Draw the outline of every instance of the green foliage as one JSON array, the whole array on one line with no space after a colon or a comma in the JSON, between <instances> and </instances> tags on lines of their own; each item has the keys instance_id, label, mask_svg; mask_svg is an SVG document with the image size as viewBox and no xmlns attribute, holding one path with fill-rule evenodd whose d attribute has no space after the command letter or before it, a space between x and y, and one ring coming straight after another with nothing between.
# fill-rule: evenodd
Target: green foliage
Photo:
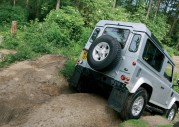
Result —
<instances>
[{"instance_id":1,"label":"green foliage","mask_svg":"<svg viewBox=\"0 0 179 127\"><path fill-rule=\"evenodd\" d=\"M101 19L105 19L107 18L109 13L108 12L110 8L108 5L108 3L104 1L100 0L74 0L74 4L78 9L82 16L85 24L85 26L94 27L95 24Z\"/></svg>"},{"instance_id":2,"label":"green foliage","mask_svg":"<svg viewBox=\"0 0 179 127\"><path fill-rule=\"evenodd\" d=\"M85 44L77 43L79 44L71 45L68 47L62 49L60 53L63 54L69 58L68 61L67 60L64 67L61 71L61 73L68 79L71 77L74 71L74 68L77 60L81 52L84 45Z\"/></svg>"},{"instance_id":3,"label":"green foliage","mask_svg":"<svg viewBox=\"0 0 179 127\"><path fill-rule=\"evenodd\" d=\"M145 21L146 10L146 6L144 5L139 5L136 9L135 7L135 11L130 12L132 11L128 12L130 13L130 18L129 16L130 21L135 22L140 22L145 23L146 19Z\"/></svg>"},{"instance_id":4,"label":"green foliage","mask_svg":"<svg viewBox=\"0 0 179 127\"><path fill-rule=\"evenodd\" d=\"M103 0L75 0L74 3L75 6L77 7L81 14L85 23L85 26L93 28L95 25L99 20L113 20L128 21L127 17L128 15L129 14L125 13L125 9L121 7L120 7L113 9L111 7L111 1Z\"/></svg>"},{"instance_id":5,"label":"green foliage","mask_svg":"<svg viewBox=\"0 0 179 127\"><path fill-rule=\"evenodd\" d=\"M68 37L71 41L72 40L78 41L80 36L82 32L83 25L84 23L82 18L79 12L78 11L78 10L73 7L67 6L62 9L58 10L52 10L48 15L45 20L45 21L50 23L54 22L57 23L60 28L61 32L64 33L64 34L70 36Z\"/></svg>"},{"instance_id":6,"label":"green foliage","mask_svg":"<svg viewBox=\"0 0 179 127\"><path fill-rule=\"evenodd\" d=\"M70 40L69 34L66 33L66 34L62 32L58 26L58 24L54 23L53 23L50 25L49 23L45 23L46 31L45 31L43 36L47 38L48 42L55 46L60 47L64 47L70 44L71 43L73 42L71 41Z\"/></svg>"},{"instance_id":7,"label":"green foliage","mask_svg":"<svg viewBox=\"0 0 179 127\"><path fill-rule=\"evenodd\" d=\"M3 45L1 45L3 48L8 49L16 49L18 47L19 43L19 37L18 36L14 37L12 37L10 33L6 33L4 36L4 41Z\"/></svg>"},{"instance_id":8,"label":"green foliage","mask_svg":"<svg viewBox=\"0 0 179 127\"><path fill-rule=\"evenodd\" d=\"M80 45L84 46L88 40L92 31L92 29L90 28L86 28L84 27L82 31L82 33L78 42Z\"/></svg>"},{"instance_id":9,"label":"green foliage","mask_svg":"<svg viewBox=\"0 0 179 127\"><path fill-rule=\"evenodd\" d=\"M61 73L68 79L72 76L74 70L75 64L82 50L90 35L91 31L91 29L89 28L83 28L83 30L82 34L78 43L74 43L71 45L67 47L62 49L60 52L62 54L63 54L69 58L68 62L67 60L64 67L62 71L61 69ZM67 51L68 49L68 53Z\"/></svg>"},{"instance_id":10,"label":"green foliage","mask_svg":"<svg viewBox=\"0 0 179 127\"><path fill-rule=\"evenodd\" d=\"M146 24L146 25L150 30L157 38L160 41L164 40L166 36L169 31L170 25L167 24L167 19L166 21L167 17L166 16L162 14L158 14L156 18L154 20L154 17L150 17L147 21L146 18L146 7L145 5L141 5L137 8L136 8L134 12L130 12L130 16L131 15L130 17L129 15L130 21L137 22L141 22Z\"/></svg>"},{"instance_id":11,"label":"green foliage","mask_svg":"<svg viewBox=\"0 0 179 127\"><path fill-rule=\"evenodd\" d=\"M27 11L23 8L19 6L17 6L13 7L9 5L4 5L6 6L1 5L0 8L0 18L1 16L0 20L0 24L5 23L10 23L14 20L18 21L18 23L26 22L27 20L28 14L27 16Z\"/></svg>"},{"instance_id":12,"label":"green foliage","mask_svg":"<svg viewBox=\"0 0 179 127\"><path fill-rule=\"evenodd\" d=\"M72 75L74 71L75 61L70 61L70 60L66 62L64 66L64 68L59 72L62 74L68 79L70 79L70 78Z\"/></svg>"},{"instance_id":13,"label":"green foliage","mask_svg":"<svg viewBox=\"0 0 179 127\"><path fill-rule=\"evenodd\" d=\"M79 55L81 50L89 37L91 30L90 28L84 28L83 26L83 22L82 18L80 19L80 15L76 9L69 7L67 8L61 9L60 12L58 11L53 10L48 16L45 21L46 22L39 22L38 20L32 21L28 24L24 25L18 32L16 36L10 36L12 35L8 32L7 31L4 35L4 43L1 44L1 48L12 49L13 49L17 50L17 54L13 55L10 55L6 56L5 60L1 63L1 66L4 66L14 62L32 58L43 54L56 53L60 53L65 55L69 57L69 63L75 63L76 60ZM69 75L70 75L71 71L68 71L68 65L66 70L63 72ZM60 17L54 17L56 14L61 15ZM71 15L71 13L75 14L77 15ZM80 22L75 22L77 20ZM74 67L74 65L70 67Z\"/></svg>"},{"instance_id":14,"label":"green foliage","mask_svg":"<svg viewBox=\"0 0 179 127\"><path fill-rule=\"evenodd\" d=\"M171 57L174 56L174 52L173 48L169 47L165 45L164 46L164 47L167 51Z\"/></svg>"},{"instance_id":15,"label":"green foliage","mask_svg":"<svg viewBox=\"0 0 179 127\"><path fill-rule=\"evenodd\" d=\"M167 34L169 31L170 25L167 24L166 19L167 17L162 14L161 14L157 16L155 20L153 19L151 19L147 20L146 24L149 28L160 41L163 40L164 40L164 39L167 35Z\"/></svg>"},{"instance_id":16,"label":"green foliage","mask_svg":"<svg viewBox=\"0 0 179 127\"><path fill-rule=\"evenodd\" d=\"M5 56L4 60L0 63L0 67L3 67L8 66L8 65L13 63L17 61L21 61L25 60L30 59L36 56L36 54L34 53L26 47L27 48L22 49L15 54L10 54Z\"/></svg>"},{"instance_id":17,"label":"green foliage","mask_svg":"<svg viewBox=\"0 0 179 127\"><path fill-rule=\"evenodd\" d=\"M112 10L113 11L109 13L109 12L108 10L109 15L109 19L111 20L122 21L129 21L130 14L126 12L126 9L122 7L120 7L120 6L116 8Z\"/></svg>"}]
</instances>

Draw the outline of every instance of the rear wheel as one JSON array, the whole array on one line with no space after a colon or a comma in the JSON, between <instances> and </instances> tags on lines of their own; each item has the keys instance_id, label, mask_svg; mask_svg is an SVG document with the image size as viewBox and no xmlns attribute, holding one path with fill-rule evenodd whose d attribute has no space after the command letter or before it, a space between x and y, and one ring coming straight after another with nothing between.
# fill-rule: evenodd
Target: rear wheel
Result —
<instances>
[{"instance_id":1,"label":"rear wheel","mask_svg":"<svg viewBox=\"0 0 179 127\"><path fill-rule=\"evenodd\" d=\"M140 118L140 117L142 114L145 108L147 101L147 93L145 89L143 88L139 88L136 92L136 93L129 95L129 96L120 115L123 120L132 119L136 119Z\"/></svg>"},{"instance_id":2,"label":"rear wheel","mask_svg":"<svg viewBox=\"0 0 179 127\"><path fill-rule=\"evenodd\" d=\"M177 105L175 104L170 108L172 109L167 110L166 114L166 118L170 121L174 120L175 116L177 112Z\"/></svg>"}]
</instances>

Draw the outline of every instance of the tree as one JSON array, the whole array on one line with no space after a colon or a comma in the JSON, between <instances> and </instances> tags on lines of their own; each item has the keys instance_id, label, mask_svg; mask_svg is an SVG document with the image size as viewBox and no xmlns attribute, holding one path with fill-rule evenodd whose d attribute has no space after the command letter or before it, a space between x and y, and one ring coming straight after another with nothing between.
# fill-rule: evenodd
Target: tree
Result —
<instances>
[{"instance_id":1,"label":"tree","mask_svg":"<svg viewBox=\"0 0 179 127\"><path fill-rule=\"evenodd\" d=\"M56 10L59 10L60 6L60 0L57 0L56 5Z\"/></svg>"},{"instance_id":2,"label":"tree","mask_svg":"<svg viewBox=\"0 0 179 127\"><path fill-rule=\"evenodd\" d=\"M176 2L174 6L176 6L173 10L172 8L173 12L172 14L174 14L173 18L173 22L171 26L171 28L169 34L171 36L175 27L177 22L178 22L179 16L179 1L177 2Z\"/></svg>"},{"instance_id":3,"label":"tree","mask_svg":"<svg viewBox=\"0 0 179 127\"><path fill-rule=\"evenodd\" d=\"M16 0L13 0L13 4L15 7L16 3Z\"/></svg>"},{"instance_id":4,"label":"tree","mask_svg":"<svg viewBox=\"0 0 179 127\"><path fill-rule=\"evenodd\" d=\"M113 3L113 8L116 8L117 0L114 0Z\"/></svg>"},{"instance_id":5,"label":"tree","mask_svg":"<svg viewBox=\"0 0 179 127\"><path fill-rule=\"evenodd\" d=\"M158 0L157 7L155 13L154 19L155 19L159 10L160 6L160 4L161 0Z\"/></svg>"},{"instance_id":6,"label":"tree","mask_svg":"<svg viewBox=\"0 0 179 127\"><path fill-rule=\"evenodd\" d=\"M151 8L153 1L154 0L150 0L150 1L148 9L146 16L146 20L147 20L150 14Z\"/></svg>"},{"instance_id":7,"label":"tree","mask_svg":"<svg viewBox=\"0 0 179 127\"><path fill-rule=\"evenodd\" d=\"M29 0L26 0L26 6L27 8L29 4Z\"/></svg>"}]
</instances>

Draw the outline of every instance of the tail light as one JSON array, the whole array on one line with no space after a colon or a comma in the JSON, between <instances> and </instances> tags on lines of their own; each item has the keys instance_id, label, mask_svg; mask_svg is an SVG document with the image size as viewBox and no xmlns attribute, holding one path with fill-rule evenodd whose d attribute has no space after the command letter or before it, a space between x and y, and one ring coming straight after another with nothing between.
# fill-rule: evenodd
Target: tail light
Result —
<instances>
[{"instance_id":1,"label":"tail light","mask_svg":"<svg viewBox=\"0 0 179 127\"><path fill-rule=\"evenodd\" d=\"M132 65L135 66L136 64L135 60L133 63L132 61Z\"/></svg>"},{"instance_id":2,"label":"tail light","mask_svg":"<svg viewBox=\"0 0 179 127\"><path fill-rule=\"evenodd\" d=\"M121 75L121 80L125 80L126 79L125 75Z\"/></svg>"}]
</instances>

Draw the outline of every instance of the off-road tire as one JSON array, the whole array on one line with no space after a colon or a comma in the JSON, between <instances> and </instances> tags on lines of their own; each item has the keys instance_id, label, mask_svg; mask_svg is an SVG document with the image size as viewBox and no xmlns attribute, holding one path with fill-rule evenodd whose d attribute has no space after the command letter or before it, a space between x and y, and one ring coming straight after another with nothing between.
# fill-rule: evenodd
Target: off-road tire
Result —
<instances>
[{"instance_id":1,"label":"off-road tire","mask_svg":"<svg viewBox=\"0 0 179 127\"><path fill-rule=\"evenodd\" d=\"M168 110L167 110L165 115L168 120L169 120L169 115L172 110L174 110L174 114L172 119L170 119L170 121L174 120L175 117L177 112L177 105L176 104L172 104L174 105Z\"/></svg>"},{"instance_id":2,"label":"off-road tire","mask_svg":"<svg viewBox=\"0 0 179 127\"><path fill-rule=\"evenodd\" d=\"M111 69L115 67L118 63L121 57L121 47L120 43L116 39L111 36L107 35L104 35L100 37L95 40L91 45L88 52L87 59L88 63L90 66L92 68L99 71L106 71ZM101 61L97 61L93 58L92 54L95 47L100 43L103 42L104 42L108 44L110 48L110 50L108 55L105 59Z\"/></svg>"},{"instance_id":3,"label":"off-road tire","mask_svg":"<svg viewBox=\"0 0 179 127\"><path fill-rule=\"evenodd\" d=\"M131 94L129 95L127 100L126 101L124 106L122 112L120 112L120 116L122 120L135 119L141 118L140 117L142 114L146 106L147 102L147 97L148 99L147 95L148 97L146 90L144 88L140 88L135 92L137 93ZM132 113L132 107L135 101L135 99L136 101L138 97L143 97L144 101L144 103L142 109L138 115L136 116L135 117Z\"/></svg>"}]
</instances>

